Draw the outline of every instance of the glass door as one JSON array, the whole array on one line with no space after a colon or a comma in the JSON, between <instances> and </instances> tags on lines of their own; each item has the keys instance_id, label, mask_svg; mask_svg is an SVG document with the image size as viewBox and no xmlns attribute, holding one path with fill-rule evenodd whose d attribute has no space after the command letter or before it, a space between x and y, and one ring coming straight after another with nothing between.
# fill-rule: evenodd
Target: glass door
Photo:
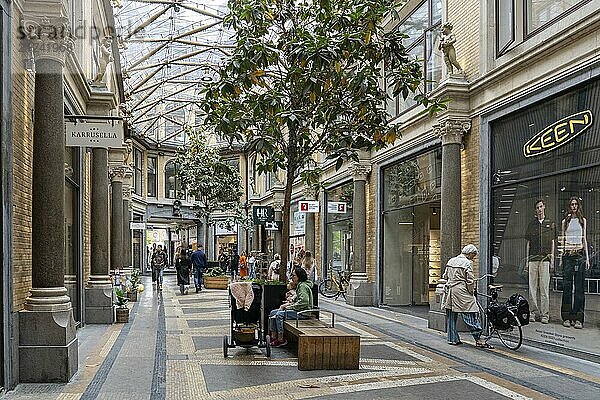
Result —
<instances>
[{"instance_id":1,"label":"glass door","mask_svg":"<svg viewBox=\"0 0 600 400\"><path fill-rule=\"evenodd\" d=\"M383 214L383 284L382 303L389 305L409 305L413 303L413 227L414 220L413 208L411 207L406 209L390 211Z\"/></svg>"}]
</instances>

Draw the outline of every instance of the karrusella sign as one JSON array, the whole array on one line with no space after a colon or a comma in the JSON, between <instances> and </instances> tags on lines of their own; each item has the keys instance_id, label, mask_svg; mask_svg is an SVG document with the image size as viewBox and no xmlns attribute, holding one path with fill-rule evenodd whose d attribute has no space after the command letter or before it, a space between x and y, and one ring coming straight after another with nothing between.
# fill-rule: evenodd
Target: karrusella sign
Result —
<instances>
[{"instance_id":1,"label":"karrusella sign","mask_svg":"<svg viewBox=\"0 0 600 400\"><path fill-rule=\"evenodd\" d=\"M553 150L569 142L579 135L591 126L593 121L591 110L585 110L562 119L545 128L527 141L523 147L523 153L525 157L532 157L540 155Z\"/></svg>"},{"instance_id":2,"label":"karrusella sign","mask_svg":"<svg viewBox=\"0 0 600 400\"><path fill-rule=\"evenodd\" d=\"M89 122L77 121L79 122L66 121L66 146L73 147L77 147L118 148L123 147L124 134L123 121L93 122Z\"/></svg>"}]
</instances>

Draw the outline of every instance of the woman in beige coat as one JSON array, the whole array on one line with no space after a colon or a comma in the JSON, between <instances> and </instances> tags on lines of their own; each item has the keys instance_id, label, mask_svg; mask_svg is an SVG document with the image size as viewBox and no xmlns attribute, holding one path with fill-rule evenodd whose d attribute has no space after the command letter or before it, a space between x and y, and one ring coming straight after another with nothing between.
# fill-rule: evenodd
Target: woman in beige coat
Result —
<instances>
[{"instance_id":1,"label":"woman in beige coat","mask_svg":"<svg viewBox=\"0 0 600 400\"><path fill-rule=\"evenodd\" d=\"M484 341L480 340L482 329L479 320L479 311L474 295L475 279L473 269L473 259L479 254L477 249L474 245L470 244L464 247L461 254L449 260L446 266L443 277L446 281L444 288L444 292L441 303L441 307L446 310L447 320L447 325L448 343L454 345L461 344L460 338L458 334L456 326L458 314L460 313L464 322L468 327L476 342L477 347L491 348L491 346Z\"/></svg>"}]
</instances>

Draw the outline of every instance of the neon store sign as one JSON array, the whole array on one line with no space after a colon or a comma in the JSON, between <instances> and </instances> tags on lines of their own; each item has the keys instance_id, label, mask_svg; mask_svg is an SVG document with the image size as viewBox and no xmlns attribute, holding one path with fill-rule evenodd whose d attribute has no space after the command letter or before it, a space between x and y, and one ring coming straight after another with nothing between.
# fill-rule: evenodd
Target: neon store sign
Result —
<instances>
[{"instance_id":1,"label":"neon store sign","mask_svg":"<svg viewBox=\"0 0 600 400\"><path fill-rule=\"evenodd\" d=\"M556 149L561 146L566 144L585 131L591 126L593 121L591 110L585 110L562 119L550 125L539 132L524 144L523 149L523 153L525 157L532 157L540 155Z\"/></svg>"}]
</instances>

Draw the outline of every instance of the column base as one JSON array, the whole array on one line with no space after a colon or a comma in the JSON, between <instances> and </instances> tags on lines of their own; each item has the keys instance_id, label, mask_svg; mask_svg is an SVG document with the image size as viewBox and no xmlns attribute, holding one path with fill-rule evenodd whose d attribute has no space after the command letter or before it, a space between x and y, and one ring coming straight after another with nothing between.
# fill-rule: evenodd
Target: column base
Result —
<instances>
[{"instance_id":1,"label":"column base","mask_svg":"<svg viewBox=\"0 0 600 400\"><path fill-rule=\"evenodd\" d=\"M85 322L88 324L113 324L115 320L114 312L113 291L111 283L106 284L95 284L85 288Z\"/></svg>"},{"instance_id":2,"label":"column base","mask_svg":"<svg viewBox=\"0 0 600 400\"><path fill-rule=\"evenodd\" d=\"M54 311L36 311L24 310L19 312L19 381L23 383L31 383L68 382L78 369L78 340L76 336L75 323L71 307L66 310Z\"/></svg>"},{"instance_id":3,"label":"column base","mask_svg":"<svg viewBox=\"0 0 600 400\"><path fill-rule=\"evenodd\" d=\"M373 298L374 284L366 281L366 274L357 273L353 275L347 288L346 295L346 304L359 307L364 306L373 306L374 304Z\"/></svg>"}]
</instances>

